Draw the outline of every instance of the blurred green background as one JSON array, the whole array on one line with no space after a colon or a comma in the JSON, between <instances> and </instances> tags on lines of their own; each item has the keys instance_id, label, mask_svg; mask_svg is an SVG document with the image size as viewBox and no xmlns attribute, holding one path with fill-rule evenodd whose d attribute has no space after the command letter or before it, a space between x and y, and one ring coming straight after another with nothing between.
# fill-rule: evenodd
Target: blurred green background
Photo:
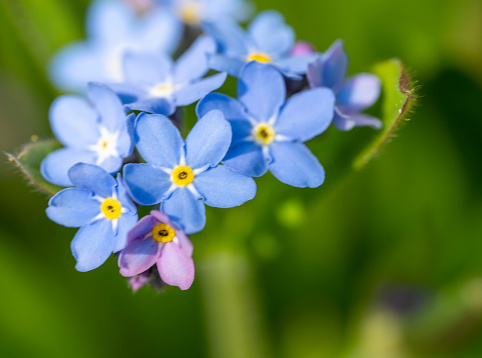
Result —
<instances>
[{"instance_id":1,"label":"blurred green background","mask_svg":"<svg viewBox=\"0 0 482 358\"><path fill-rule=\"evenodd\" d=\"M314 43L323 52L336 38L343 38L351 60L349 74L369 70L374 63L396 56L404 62L417 83L418 105L408 122L384 148L379 157L358 174L342 175L343 159L357 148L357 143L373 135L372 129L358 128L346 134L332 129L309 145L328 172L326 184L316 189L296 189L280 184L269 175L258 180L258 197L240 208L224 210L208 209L208 224L204 232L192 236L197 275L192 288L184 292L172 287L160 294L149 288L133 294L118 272L113 258L100 268L88 273L76 273L69 243L76 230L64 228L49 221L44 213L48 197L31 188L4 157L0 171L0 357L188 357L377 358L482 357L482 115L482 2L477 0L364 0L318 1L258 0L258 10L272 8L282 11L301 39ZM49 57L64 43L82 37L87 0L0 0L0 150L15 153L33 134L49 138L48 113L49 103L58 95L49 84L44 70Z\"/></svg>"}]
</instances>

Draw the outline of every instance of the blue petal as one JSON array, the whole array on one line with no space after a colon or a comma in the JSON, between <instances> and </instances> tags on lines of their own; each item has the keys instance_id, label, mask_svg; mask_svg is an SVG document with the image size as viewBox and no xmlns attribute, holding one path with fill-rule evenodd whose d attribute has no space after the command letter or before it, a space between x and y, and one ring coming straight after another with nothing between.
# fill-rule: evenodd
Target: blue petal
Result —
<instances>
[{"instance_id":1,"label":"blue petal","mask_svg":"<svg viewBox=\"0 0 482 358\"><path fill-rule=\"evenodd\" d=\"M162 54L144 53L137 53L127 52L123 58L123 65L125 80L128 83L146 86L153 86L157 84L162 83L169 79L172 75L172 69L173 65L172 61L169 57Z\"/></svg>"},{"instance_id":2,"label":"blue petal","mask_svg":"<svg viewBox=\"0 0 482 358\"><path fill-rule=\"evenodd\" d=\"M289 98L281 110L281 112L275 124L276 133L304 142L324 132L330 126L334 113L335 96L329 88L316 88L298 93Z\"/></svg>"},{"instance_id":3,"label":"blue petal","mask_svg":"<svg viewBox=\"0 0 482 358\"><path fill-rule=\"evenodd\" d=\"M83 99L79 97L68 95L57 98L52 104L49 113L51 128L58 140L64 145L81 149L85 149L89 145L96 144L99 138L99 134L97 120L98 115L90 105Z\"/></svg>"},{"instance_id":4,"label":"blue petal","mask_svg":"<svg viewBox=\"0 0 482 358\"><path fill-rule=\"evenodd\" d=\"M206 220L204 204L201 199L196 197L185 187L179 187L172 193L170 197L162 202L161 210L172 218L177 223L178 223L186 234L192 234L200 231L204 228Z\"/></svg>"},{"instance_id":5,"label":"blue petal","mask_svg":"<svg viewBox=\"0 0 482 358\"><path fill-rule=\"evenodd\" d=\"M305 74L308 68L308 64L316 60L317 56L316 54L308 54L310 55L298 56L292 56L277 60L274 64L279 67L285 72L299 74Z\"/></svg>"},{"instance_id":6,"label":"blue petal","mask_svg":"<svg viewBox=\"0 0 482 358\"><path fill-rule=\"evenodd\" d=\"M107 172L111 174L113 174L117 173L122 166L123 162L123 159L119 156L110 156L101 161L97 160L96 161L95 165L96 164Z\"/></svg>"},{"instance_id":7,"label":"blue petal","mask_svg":"<svg viewBox=\"0 0 482 358\"><path fill-rule=\"evenodd\" d=\"M102 125L111 132L115 132L122 129L125 127L126 115L120 100L114 92L105 85L98 83L91 83L89 85L89 90L87 94L88 97L100 115L100 124Z\"/></svg>"},{"instance_id":8,"label":"blue petal","mask_svg":"<svg viewBox=\"0 0 482 358\"><path fill-rule=\"evenodd\" d=\"M276 142L270 146L270 149L273 160L269 165L269 169L276 178L282 182L295 187L310 187L312 188L320 186L323 182L325 177L323 168L317 159L304 144L297 142Z\"/></svg>"},{"instance_id":9,"label":"blue petal","mask_svg":"<svg viewBox=\"0 0 482 358\"><path fill-rule=\"evenodd\" d=\"M101 219L91 224L81 227L77 232L71 244L71 249L77 263L75 268L80 272L84 272L92 270L102 265L108 258L113 251L115 246L115 236L113 232L111 220L106 219Z\"/></svg>"},{"instance_id":10,"label":"blue petal","mask_svg":"<svg viewBox=\"0 0 482 358\"><path fill-rule=\"evenodd\" d=\"M247 55L249 47L252 47L252 43L243 29L235 22L224 20L220 20L213 23L204 23L204 31L213 37L217 43L219 52L229 57L239 58Z\"/></svg>"},{"instance_id":11,"label":"blue petal","mask_svg":"<svg viewBox=\"0 0 482 358\"><path fill-rule=\"evenodd\" d=\"M42 161L40 170L43 177L51 183L62 186L71 186L72 184L68 176L69 169L75 164L82 162L85 163L95 163L96 157L94 153L86 150L77 150L69 148L63 148L48 154L46 158Z\"/></svg>"},{"instance_id":12,"label":"blue petal","mask_svg":"<svg viewBox=\"0 0 482 358\"><path fill-rule=\"evenodd\" d=\"M89 8L87 15L87 31L88 37L92 38L100 42L113 43L121 41L127 36L128 36L134 22L135 13L128 5L122 2L101 0L102 1L94 1Z\"/></svg>"},{"instance_id":13,"label":"blue petal","mask_svg":"<svg viewBox=\"0 0 482 358\"><path fill-rule=\"evenodd\" d=\"M138 219L138 215L136 214L132 215L125 213L119 217L118 222L117 234L115 238L115 244L113 250L114 253L124 249L127 243L127 235L130 229L137 223Z\"/></svg>"},{"instance_id":14,"label":"blue petal","mask_svg":"<svg viewBox=\"0 0 482 358\"><path fill-rule=\"evenodd\" d=\"M367 126L371 127L375 129L381 129L383 125L381 120L366 114L356 113L348 114L344 114L339 112L339 113L335 114L335 117L333 121L333 125L338 129L344 131L352 130L351 129L356 126Z\"/></svg>"},{"instance_id":15,"label":"blue petal","mask_svg":"<svg viewBox=\"0 0 482 358\"><path fill-rule=\"evenodd\" d=\"M135 102L139 97L144 96L146 92L144 87L130 83L108 83L108 87L114 91L120 99L122 103L126 104L128 103Z\"/></svg>"},{"instance_id":16,"label":"blue petal","mask_svg":"<svg viewBox=\"0 0 482 358\"><path fill-rule=\"evenodd\" d=\"M348 64L348 59L344 49L343 40L337 40L328 50L328 51L323 54L322 59L323 66L321 74L322 78L322 86L332 88L336 90L342 83L346 75Z\"/></svg>"},{"instance_id":17,"label":"blue petal","mask_svg":"<svg viewBox=\"0 0 482 358\"><path fill-rule=\"evenodd\" d=\"M267 122L273 117L277 115L281 106L285 102L286 91L284 79L280 72L273 66L252 61L245 66L241 72L238 84L238 100L242 103L249 113L251 117L261 122Z\"/></svg>"},{"instance_id":18,"label":"blue petal","mask_svg":"<svg viewBox=\"0 0 482 358\"><path fill-rule=\"evenodd\" d=\"M192 169L199 169L208 166L214 166L219 164L226 154L231 143L232 131L229 122L225 120L221 111L217 110L209 111L204 117L200 118L189 134L186 140L186 162Z\"/></svg>"},{"instance_id":19,"label":"blue petal","mask_svg":"<svg viewBox=\"0 0 482 358\"><path fill-rule=\"evenodd\" d=\"M342 113L338 110L335 110L335 113L333 121L333 125L338 129L342 131L348 131L354 128L355 124L354 120L349 117L351 116Z\"/></svg>"},{"instance_id":20,"label":"blue petal","mask_svg":"<svg viewBox=\"0 0 482 358\"><path fill-rule=\"evenodd\" d=\"M255 197L256 193L256 184L253 179L238 173L222 165L210 169L196 176L194 183L195 187L203 197L206 205L222 208L229 208L238 206Z\"/></svg>"},{"instance_id":21,"label":"blue petal","mask_svg":"<svg viewBox=\"0 0 482 358\"><path fill-rule=\"evenodd\" d=\"M317 56L313 61L308 64L307 71L306 73L307 79L311 88L324 87L323 76L323 62L321 56Z\"/></svg>"},{"instance_id":22,"label":"blue petal","mask_svg":"<svg viewBox=\"0 0 482 358\"><path fill-rule=\"evenodd\" d=\"M67 227L79 227L87 224L93 220L100 212L100 202L92 197L92 192L86 189L76 188L67 188L54 195L49 201L49 205L46 211L46 213L50 220Z\"/></svg>"},{"instance_id":23,"label":"blue petal","mask_svg":"<svg viewBox=\"0 0 482 358\"><path fill-rule=\"evenodd\" d=\"M288 53L291 49L295 40L295 34L293 30L290 26L286 25L284 17L278 11L268 10L260 13L251 23L248 29L256 44L258 49L268 54L273 54L280 55Z\"/></svg>"},{"instance_id":24,"label":"blue petal","mask_svg":"<svg viewBox=\"0 0 482 358\"><path fill-rule=\"evenodd\" d=\"M174 83L179 84L183 84L191 82L204 76L209 69L208 62L208 54L213 54L216 50L216 45L213 39L207 36L200 36L182 56L176 62L174 70Z\"/></svg>"},{"instance_id":25,"label":"blue petal","mask_svg":"<svg viewBox=\"0 0 482 358\"><path fill-rule=\"evenodd\" d=\"M252 177L258 177L264 175L268 168L268 163L266 159L263 155L261 147L253 142L240 142L240 143L231 147L222 162L227 166L240 172L241 174Z\"/></svg>"},{"instance_id":26,"label":"blue petal","mask_svg":"<svg viewBox=\"0 0 482 358\"><path fill-rule=\"evenodd\" d=\"M221 87L226 79L227 75L226 73L220 73L195 82L184 87L174 93L174 100L177 107L186 106L193 103L197 101L209 93Z\"/></svg>"},{"instance_id":27,"label":"blue petal","mask_svg":"<svg viewBox=\"0 0 482 358\"><path fill-rule=\"evenodd\" d=\"M125 105L126 110L131 111L140 111L154 114L169 115L173 114L175 110L175 106L172 100L167 98L147 98L149 99L144 99Z\"/></svg>"},{"instance_id":28,"label":"blue petal","mask_svg":"<svg viewBox=\"0 0 482 358\"><path fill-rule=\"evenodd\" d=\"M126 119L126 123L125 128L120 133L117 139L117 150L119 154L122 158L127 158L132 154L134 147L134 125L136 117L134 113L131 113Z\"/></svg>"},{"instance_id":29,"label":"blue petal","mask_svg":"<svg viewBox=\"0 0 482 358\"><path fill-rule=\"evenodd\" d=\"M107 81L112 80L104 69L103 58L104 49L100 47L83 41L79 41L68 45L55 54L49 65L49 74L56 87L62 91L71 92L85 93L87 89L87 83L90 81Z\"/></svg>"},{"instance_id":30,"label":"blue petal","mask_svg":"<svg viewBox=\"0 0 482 358\"><path fill-rule=\"evenodd\" d=\"M112 175L108 174L105 170L98 166L90 164L78 163L69 170L69 177L71 181L75 186L91 190L94 194L104 198L112 197L117 183Z\"/></svg>"},{"instance_id":31,"label":"blue petal","mask_svg":"<svg viewBox=\"0 0 482 358\"><path fill-rule=\"evenodd\" d=\"M117 186L117 196L123 208L126 208L128 213L130 214L134 214L137 212L137 208L131 199L127 192L127 189L124 180L121 175L120 173L116 176Z\"/></svg>"},{"instance_id":32,"label":"blue petal","mask_svg":"<svg viewBox=\"0 0 482 358\"><path fill-rule=\"evenodd\" d=\"M126 164L124 167L124 180L130 195L136 202L142 205L153 205L159 203L165 196L172 184L170 179L170 175L166 173L162 170L150 164L143 164Z\"/></svg>"},{"instance_id":33,"label":"blue petal","mask_svg":"<svg viewBox=\"0 0 482 358\"><path fill-rule=\"evenodd\" d=\"M219 54L209 55L209 66L214 70L221 72L225 72L234 77L238 77L238 76L245 63L246 62L237 58L231 58L224 55Z\"/></svg>"},{"instance_id":34,"label":"blue petal","mask_svg":"<svg viewBox=\"0 0 482 358\"><path fill-rule=\"evenodd\" d=\"M178 129L174 125L168 118L162 115L154 115L141 113L138 117L135 131L137 148L144 160L150 163L171 169L179 165L183 148L183 141Z\"/></svg>"},{"instance_id":35,"label":"blue petal","mask_svg":"<svg viewBox=\"0 0 482 358\"><path fill-rule=\"evenodd\" d=\"M366 73L362 73L352 77L346 82L342 86L336 96L337 104L341 109L347 109L353 112L359 112L373 105L379 97L381 84L380 79L374 75Z\"/></svg>"}]
</instances>

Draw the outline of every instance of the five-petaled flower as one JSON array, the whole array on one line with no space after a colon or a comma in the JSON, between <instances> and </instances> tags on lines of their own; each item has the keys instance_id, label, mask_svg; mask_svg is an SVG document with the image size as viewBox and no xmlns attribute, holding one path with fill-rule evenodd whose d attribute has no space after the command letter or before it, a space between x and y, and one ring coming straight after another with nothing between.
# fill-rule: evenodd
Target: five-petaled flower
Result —
<instances>
[{"instance_id":1,"label":"five-petaled flower","mask_svg":"<svg viewBox=\"0 0 482 358\"><path fill-rule=\"evenodd\" d=\"M184 142L178 130L167 117L161 115L139 114L135 130L137 149L147 163L141 164L125 164L124 169L125 181L132 198L141 205L153 205L161 202L161 210L168 215L188 234L198 232L204 228L206 219L204 204L215 207L226 208L234 207L254 198L256 191L256 185L253 179L240 174L220 164L231 143L232 134L231 127L220 111L212 110L199 119Z\"/></svg>"},{"instance_id":2,"label":"five-petaled flower","mask_svg":"<svg viewBox=\"0 0 482 358\"><path fill-rule=\"evenodd\" d=\"M167 56L160 54L142 54L126 53L123 64L124 68L125 82L118 84L114 84L110 87L117 93L126 105L126 109L166 115L171 115L178 106L184 106L194 103L210 92L219 88L224 82L226 78L226 73L217 74L203 79L201 78L209 71L207 55L215 52L216 48L214 41L210 37L201 36L196 41L175 63Z\"/></svg>"},{"instance_id":3,"label":"five-petaled flower","mask_svg":"<svg viewBox=\"0 0 482 358\"><path fill-rule=\"evenodd\" d=\"M193 247L191 242L182 230L170 221L169 217L165 214L155 210L143 218L129 231L126 248L119 253L118 264L120 268L120 272L123 276L130 277L138 275L142 275L154 265L156 265L162 280L166 283L173 286L177 286L184 290L188 289L191 285L194 279L194 264L192 258Z\"/></svg>"},{"instance_id":4,"label":"five-petaled flower","mask_svg":"<svg viewBox=\"0 0 482 358\"><path fill-rule=\"evenodd\" d=\"M334 126L341 130L350 130L356 126L370 126L376 129L382 128L382 122L378 119L369 115L360 112L366 109L375 103L379 96L381 83L378 77L372 74L366 73L362 73L345 80L348 64L348 59L341 40L337 40L325 53L317 58L314 62L309 64L307 74L308 80L312 88L324 87L331 88L336 95L336 100L335 113L333 121Z\"/></svg>"},{"instance_id":5,"label":"five-petaled flower","mask_svg":"<svg viewBox=\"0 0 482 358\"><path fill-rule=\"evenodd\" d=\"M110 173L116 173L121 167L124 159L132 153L134 144L129 124L134 120L134 114L127 118L120 100L113 91L101 84L90 83L88 95L90 103L83 99L75 96L69 95L62 96L55 100L50 109L50 121L52 129L57 138L65 147L49 154L41 164L41 173L49 181L60 186L69 186L73 183L69 179L68 171L75 164L80 162L98 165Z\"/></svg>"},{"instance_id":6,"label":"five-petaled flower","mask_svg":"<svg viewBox=\"0 0 482 358\"><path fill-rule=\"evenodd\" d=\"M280 181L296 187L317 187L324 182L324 171L318 160L303 143L325 131L330 124L333 117L334 103L335 99L332 90L325 88L310 89L294 95L285 102L286 90L283 77L276 68L270 65L251 62L245 66L239 77L238 90L238 101L223 94L215 93L210 94L200 101L197 108L198 116L202 116L209 111L215 109L221 110L233 127L233 142L222 163L248 176L261 176L269 169Z\"/></svg>"},{"instance_id":7,"label":"five-petaled flower","mask_svg":"<svg viewBox=\"0 0 482 358\"><path fill-rule=\"evenodd\" d=\"M124 249L128 231L138 222L137 209L127 194L122 178L119 173L116 179L98 166L82 163L78 163L69 170L70 181L77 187L63 189L51 198L46 213L51 220L66 227L80 227L71 244L72 253L77 261L76 269L83 272L97 268L104 263L111 254Z\"/></svg>"},{"instance_id":8,"label":"five-petaled flower","mask_svg":"<svg viewBox=\"0 0 482 358\"><path fill-rule=\"evenodd\" d=\"M210 57L210 66L216 70L225 72L237 78L244 64L253 61L273 64L287 76L297 78L306 73L307 64L315 58L315 54L292 55L291 51L295 42L295 35L293 29L285 24L284 17L276 11L264 11L259 14L245 32L238 24L227 21L219 21L213 24L205 24L205 30L217 41L220 53Z\"/></svg>"}]
</instances>

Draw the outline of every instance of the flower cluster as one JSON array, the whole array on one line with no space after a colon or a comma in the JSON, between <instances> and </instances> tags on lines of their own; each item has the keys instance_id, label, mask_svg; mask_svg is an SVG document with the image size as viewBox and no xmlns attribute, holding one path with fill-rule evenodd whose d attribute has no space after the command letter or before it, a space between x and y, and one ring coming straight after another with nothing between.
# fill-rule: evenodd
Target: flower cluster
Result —
<instances>
[{"instance_id":1,"label":"flower cluster","mask_svg":"<svg viewBox=\"0 0 482 358\"><path fill-rule=\"evenodd\" d=\"M121 275L128 277L134 290L148 283L159 286L174 285L187 290L194 280L193 246L187 236L202 231L206 222L205 205L220 208L238 207L256 196L256 184L253 178L264 175L268 170L280 181L292 186L315 188L323 183L325 174L322 165L304 143L322 133L332 124L342 131L358 126L381 127L380 120L361 113L378 99L380 88L379 80L371 74L361 74L345 80L348 60L340 40L326 52L319 55L309 43L295 41L294 31L277 11L264 11L257 15L245 30L236 22L247 20L253 7L242 0L96 0L90 7L87 23L88 40L69 45L56 55L51 64L52 79L59 89L77 93L58 97L51 106L50 119L53 132L64 147L49 154L42 162L41 173L49 182L66 187L51 198L47 210L48 217L56 223L69 227L79 227L71 246L79 271L89 271L102 265L113 253L117 256ZM197 122L184 141L178 128L182 123L183 107L196 103ZM215 91L222 86L228 74L237 78L237 99ZM138 207L149 206L150 214L138 220ZM172 53L182 53L173 60Z\"/></svg>"}]
</instances>

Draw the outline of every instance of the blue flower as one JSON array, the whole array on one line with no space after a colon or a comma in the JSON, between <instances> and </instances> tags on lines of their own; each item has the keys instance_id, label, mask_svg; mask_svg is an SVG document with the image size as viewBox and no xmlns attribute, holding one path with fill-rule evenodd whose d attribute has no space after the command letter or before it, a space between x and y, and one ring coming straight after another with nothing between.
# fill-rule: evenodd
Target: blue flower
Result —
<instances>
[{"instance_id":1,"label":"blue flower","mask_svg":"<svg viewBox=\"0 0 482 358\"><path fill-rule=\"evenodd\" d=\"M169 57L158 54L133 54L127 53L124 58L124 65L125 83L110 86L126 104L127 109L167 115L173 114L177 106L185 106L195 102L210 92L219 88L227 78L225 73L215 75L202 79L209 69L207 62L207 55L216 51L215 44L211 38L202 35L195 42L174 64Z\"/></svg>"},{"instance_id":2,"label":"blue flower","mask_svg":"<svg viewBox=\"0 0 482 358\"><path fill-rule=\"evenodd\" d=\"M49 154L41 164L41 173L49 181L60 186L68 186L72 184L68 175L69 169L75 164L81 162L98 165L110 173L115 173L121 168L123 160L133 152L133 142L128 123L135 118L134 114L127 118L119 98L108 88L100 84L90 83L88 97L92 104L81 98L70 95L61 96L54 101L51 107L49 116L52 129L56 137L65 147Z\"/></svg>"},{"instance_id":3,"label":"blue flower","mask_svg":"<svg viewBox=\"0 0 482 358\"><path fill-rule=\"evenodd\" d=\"M60 89L65 91L84 92L86 84L91 81L96 81L104 83L119 82L123 80L121 63L125 50L156 53L163 52L171 53L176 49L182 34L182 26L172 13L159 7L141 16L127 2L116 0L97 0L90 6L87 17L87 35L88 39L69 44L56 54L50 65L50 75L55 85Z\"/></svg>"},{"instance_id":4,"label":"blue flower","mask_svg":"<svg viewBox=\"0 0 482 358\"><path fill-rule=\"evenodd\" d=\"M221 19L231 19L239 22L244 21L249 17L252 12L252 4L244 0L167 0L163 2L170 7L177 17L187 25L197 27L206 22L215 22Z\"/></svg>"},{"instance_id":5,"label":"blue flower","mask_svg":"<svg viewBox=\"0 0 482 358\"><path fill-rule=\"evenodd\" d=\"M161 202L161 211L170 216L188 235L202 230L206 221L204 204L215 207L226 208L237 206L253 198L256 193L256 185L253 179L237 173L223 165L218 165L229 148L232 136L231 127L220 111L212 111L200 118L184 142L178 130L167 117L160 115L152 115L143 113L138 116L136 127L136 142L138 151L147 164L127 164L124 168L125 181L132 198L141 205L153 205Z\"/></svg>"},{"instance_id":6,"label":"blue flower","mask_svg":"<svg viewBox=\"0 0 482 358\"><path fill-rule=\"evenodd\" d=\"M276 68L270 65L251 62L245 66L240 75L238 86L238 101L220 93L211 93L199 102L197 109L198 116L201 116L213 109L220 109L233 127L233 139L231 147L222 162L227 166L249 176L261 176L269 169L280 181L296 187L317 187L324 182L324 171L317 159L303 143L320 134L330 125L333 115L335 98L333 92L326 88L310 89L294 95L285 102L286 90L283 77Z\"/></svg>"},{"instance_id":7,"label":"blue flower","mask_svg":"<svg viewBox=\"0 0 482 358\"><path fill-rule=\"evenodd\" d=\"M323 87L327 87L332 89L336 95L335 115L332 123L340 130L349 130L356 126L370 126L376 129L382 128L382 122L378 119L360 112L374 104L379 97L381 84L379 78L372 74L362 73L345 80L348 66L348 59L341 40L337 40L325 53L310 64L307 73L308 80L312 88Z\"/></svg>"},{"instance_id":8,"label":"blue flower","mask_svg":"<svg viewBox=\"0 0 482 358\"><path fill-rule=\"evenodd\" d=\"M77 262L76 269L83 272L92 270L103 264L111 254L119 251L125 248L127 241L127 233L136 223L138 218L136 207L128 196L120 174L115 179L100 167L94 165L79 163L72 167L69 172L70 179L76 187L61 190L50 199L46 213L51 220L66 227L80 227L71 244L72 252Z\"/></svg>"},{"instance_id":9,"label":"blue flower","mask_svg":"<svg viewBox=\"0 0 482 358\"><path fill-rule=\"evenodd\" d=\"M215 38L219 47L220 54L211 56L210 64L213 69L228 73L236 78L244 64L251 61L256 61L264 63L270 63L278 67L286 76L297 78L301 75L306 73L307 64L316 57L312 54L297 56L292 56L290 52L294 44L295 36L293 29L285 23L283 16L275 11L263 11L252 22L248 28L247 32L234 22L222 21L204 25L206 32Z\"/></svg>"}]
</instances>

